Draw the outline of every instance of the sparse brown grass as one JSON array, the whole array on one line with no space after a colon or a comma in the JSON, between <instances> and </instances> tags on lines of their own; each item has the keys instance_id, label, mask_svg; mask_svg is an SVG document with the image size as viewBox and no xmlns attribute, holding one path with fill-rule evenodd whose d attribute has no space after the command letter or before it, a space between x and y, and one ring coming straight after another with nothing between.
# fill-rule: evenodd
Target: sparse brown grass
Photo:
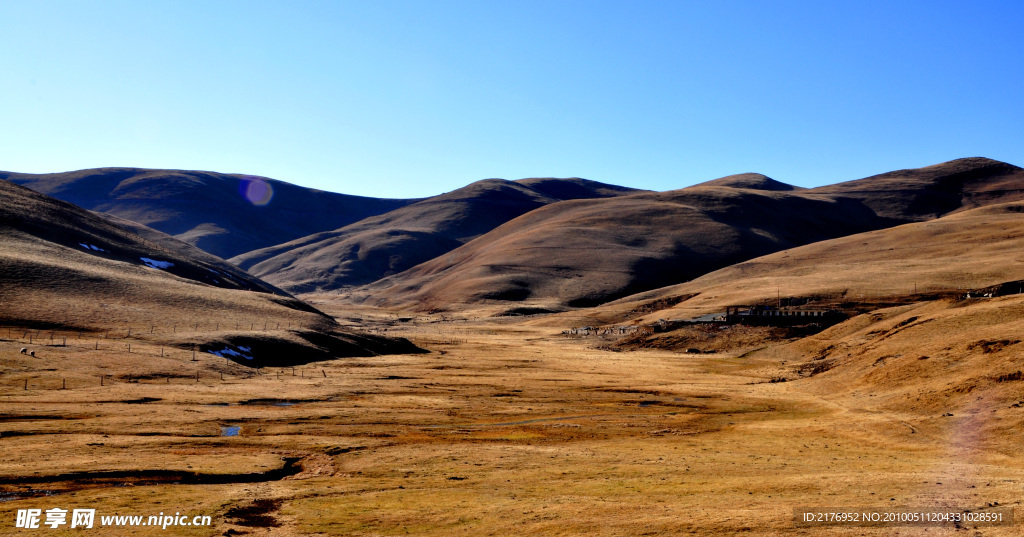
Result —
<instances>
[{"instance_id":1,"label":"sparse brown grass","mask_svg":"<svg viewBox=\"0 0 1024 537\"><path fill-rule=\"evenodd\" d=\"M883 507L887 506L983 507L989 502L1016 506L1024 468L1015 452L1018 409L1005 408L984 422L962 421L973 401L951 398L953 418L943 418L872 395L864 388L835 389L857 376L844 364L825 374L780 384L767 380L794 363L768 350L741 358L734 354L688 355L661 351L607 352L510 318L451 323L428 316L400 323L389 313L345 308L348 316L364 315L369 326L419 342L449 340L430 354L351 358L280 371L268 367L257 377L214 374L225 362L202 356L197 364L182 354L160 360L145 342L133 356L76 347L45 347L45 360L17 354L21 341L0 341L0 432L4 433L0 475L19 476L138 469L244 474L281 468L284 457L300 457L304 471L286 479L252 483L115 487L53 481L28 486L69 492L0 503L3 520L12 520L15 509L61 505L142 514L169 510L213 516L214 527L202 530L137 528L136 535L220 535L229 530L284 535L812 535L892 535L907 528L806 530L793 527L792 508L800 506ZM290 407L240 403L269 398L292 401ZM236 516L267 505L253 526ZM202 381L159 374L202 370ZM882 316L893 326L912 312L904 311ZM1014 535L1016 528L989 528L983 535ZM222 426L240 426L238 437L220 436ZM916 335L911 324L890 341ZM95 535L122 535L108 528L92 530ZM116 379L99 387L98 373ZM952 530L930 529L928 534L957 534ZM853 323L857 334L872 329ZM66 376L69 390L56 389Z\"/></svg>"}]
</instances>

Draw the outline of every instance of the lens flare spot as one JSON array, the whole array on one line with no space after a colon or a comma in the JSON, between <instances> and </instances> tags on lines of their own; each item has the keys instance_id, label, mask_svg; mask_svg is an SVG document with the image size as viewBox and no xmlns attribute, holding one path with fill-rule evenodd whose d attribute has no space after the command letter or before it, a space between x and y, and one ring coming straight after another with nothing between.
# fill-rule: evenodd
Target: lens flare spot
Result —
<instances>
[{"instance_id":1,"label":"lens flare spot","mask_svg":"<svg viewBox=\"0 0 1024 537\"><path fill-rule=\"evenodd\" d=\"M265 206L270 202L274 194L273 189L271 184L262 178L249 176L242 179L239 186L240 194L247 200L254 205L259 206Z\"/></svg>"}]
</instances>

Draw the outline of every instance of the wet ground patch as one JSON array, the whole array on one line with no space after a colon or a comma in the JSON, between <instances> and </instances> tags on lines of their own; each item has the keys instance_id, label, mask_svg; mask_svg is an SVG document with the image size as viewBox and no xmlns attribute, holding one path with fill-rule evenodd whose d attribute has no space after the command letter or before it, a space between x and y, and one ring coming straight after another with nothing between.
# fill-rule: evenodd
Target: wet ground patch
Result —
<instances>
[{"instance_id":1,"label":"wet ground patch","mask_svg":"<svg viewBox=\"0 0 1024 537\"><path fill-rule=\"evenodd\" d=\"M122 400L118 400L98 401L101 403L110 403L133 404L144 404L161 401L161 398L149 397L141 397L141 398Z\"/></svg>"},{"instance_id":2,"label":"wet ground patch","mask_svg":"<svg viewBox=\"0 0 1024 537\"><path fill-rule=\"evenodd\" d=\"M239 400L238 405L247 406L269 406L286 407L301 404L321 402L326 402L330 399L296 399L274 398L258 398L240 401Z\"/></svg>"},{"instance_id":3,"label":"wet ground patch","mask_svg":"<svg viewBox=\"0 0 1024 537\"><path fill-rule=\"evenodd\" d=\"M28 421L57 420L71 420L84 419L84 416L70 416L54 415L32 414L0 414L0 423L5 422Z\"/></svg>"},{"instance_id":4,"label":"wet ground patch","mask_svg":"<svg viewBox=\"0 0 1024 537\"><path fill-rule=\"evenodd\" d=\"M252 483L275 481L300 473L303 469L298 457L286 457L281 467L261 472L226 474L204 473L175 470L126 470L85 472L73 472L49 475L13 476L0 476L0 498L19 499L14 496L29 494L36 496L52 495L92 488L178 484L190 485ZM43 487L35 487L31 485L46 485Z\"/></svg>"},{"instance_id":5,"label":"wet ground patch","mask_svg":"<svg viewBox=\"0 0 1024 537\"><path fill-rule=\"evenodd\" d=\"M225 517L229 519L231 524L247 527L278 527L281 525L278 521L272 514L281 508L282 502L280 499L262 499L254 501L247 505L239 506L228 509L225 513Z\"/></svg>"}]
</instances>

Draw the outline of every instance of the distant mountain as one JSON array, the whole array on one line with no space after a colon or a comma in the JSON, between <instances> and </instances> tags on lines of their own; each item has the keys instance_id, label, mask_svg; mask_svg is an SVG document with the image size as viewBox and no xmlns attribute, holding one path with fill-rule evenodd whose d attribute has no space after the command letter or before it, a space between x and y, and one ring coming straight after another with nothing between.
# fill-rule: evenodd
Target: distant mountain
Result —
<instances>
[{"instance_id":1,"label":"distant mountain","mask_svg":"<svg viewBox=\"0 0 1024 537\"><path fill-rule=\"evenodd\" d=\"M285 242L317 232L335 229L373 215L381 214L416 201L372 198L318 191L275 180L243 175L195 171L124 168L103 168L51 174L28 174L0 172L0 178L91 210L107 213L154 228L220 257L227 258L249 251Z\"/></svg>"},{"instance_id":2,"label":"distant mountain","mask_svg":"<svg viewBox=\"0 0 1024 537\"><path fill-rule=\"evenodd\" d=\"M526 302L549 308L592 306L643 290L688 280L724 266L787 247L875 228L886 224L871 211L855 201L810 198L790 193L716 186L696 186L676 191L638 194L599 200L566 201L540 208L516 219L450 253L365 288L374 298L401 305L421 304L428 308L442 308L451 303L473 303L490 300Z\"/></svg>"},{"instance_id":3,"label":"distant mountain","mask_svg":"<svg viewBox=\"0 0 1024 537\"><path fill-rule=\"evenodd\" d=\"M1024 199L1024 169L987 159L963 159L916 170L906 170L815 189L794 189L756 174L733 176L674 191L555 203L523 215L441 257L430 260L407 271L366 286L358 296L378 303L428 308L493 301L523 302L550 308L592 306L635 293L693 279L714 270L755 257L809 243L931 218L976 206Z\"/></svg>"},{"instance_id":4,"label":"distant mountain","mask_svg":"<svg viewBox=\"0 0 1024 537\"><path fill-rule=\"evenodd\" d=\"M538 178L513 181L497 179L483 180L451 192L437 196L328 232L319 233L286 243L236 256L229 261L292 292L327 290L369 283L438 257L514 218L546 205L569 199L599 199L641 192L637 190L576 178L565 179Z\"/></svg>"}]
</instances>

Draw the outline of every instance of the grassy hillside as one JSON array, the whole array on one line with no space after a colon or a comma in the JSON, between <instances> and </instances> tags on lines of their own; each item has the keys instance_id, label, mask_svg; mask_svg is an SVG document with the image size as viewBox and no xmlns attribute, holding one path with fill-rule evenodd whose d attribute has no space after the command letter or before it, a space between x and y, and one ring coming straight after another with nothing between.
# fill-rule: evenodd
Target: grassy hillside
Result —
<instances>
[{"instance_id":1,"label":"grassy hillside","mask_svg":"<svg viewBox=\"0 0 1024 537\"><path fill-rule=\"evenodd\" d=\"M275 180L244 175L196 171L125 168L103 168L51 174L27 174L0 172L1 178L88 209L107 213L149 226L223 258L323 231L334 229L370 216L383 213L415 201L370 198L318 191Z\"/></svg>"},{"instance_id":2,"label":"grassy hillside","mask_svg":"<svg viewBox=\"0 0 1024 537\"><path fill-rule=\"evenodd\" d=\"M231 258L232 262L256 275L293 292L328 290L369 283L400 272L444 254L514 218L545 205L567 199L588 199L610 197L635 192L635 190L581 179L562 179L544 178L513 181L489 179L328 232L320 233Z\"/></svg>"},{"instance_id":3,"label":"grassy hillside","mask_svg":"<svg viewBox=\"0 0 1024 537\"><path fill-rule=\"evenodd\" d=\"M405 342L366 336L342 330L332 318L225 263L165 236L159 241L148 240L90 212L5 181L0 181L0 304L0 325L26 330L55 329L128 336L133 330L138 344L142 340L186 348L209 350L224 342L249 346L251 350L240 364L291 363L348 354L359 355L415 350Z\"/></svg>"},{"instance_id":4,"label":"grassy hillside","mask_svg":"<svg viewBox=\"0 0 1024 537\"><path fill-rule=\"evenodd\" d=\"M988 204L1024 199L1024 169L986 159L972 158L914 170L905 170L817 189L794 189L755 173L733 176L671 192L637 194L605 199L562 202L537 209L502 226L449 253L368 287L353 297L386 304L442 309L448 305L497 301L525 302L542 307L591 306L632 294L690 280L713 271L749 259L806 244L935 217Z\"/></svg>"},{"instance_id":5,"label":"grassy hillside","mask_svg":"<svg viewBox=\"0 0 1024 537\"><path fill-rule=\"evenodd\" d=\"M1024 280L1024 202L1011 202L954 213L931 221L914 223L820 242L771 254L721 269L689 282L640 294L607 304L594 314L649 322L658 318L688 318L719 311L732 304L774 304L778 298L802 298L829 304L878 304L907 303L944 295L965 295L970 289L983 293L1003 283Z\"/></svg>"}]
</instances>

